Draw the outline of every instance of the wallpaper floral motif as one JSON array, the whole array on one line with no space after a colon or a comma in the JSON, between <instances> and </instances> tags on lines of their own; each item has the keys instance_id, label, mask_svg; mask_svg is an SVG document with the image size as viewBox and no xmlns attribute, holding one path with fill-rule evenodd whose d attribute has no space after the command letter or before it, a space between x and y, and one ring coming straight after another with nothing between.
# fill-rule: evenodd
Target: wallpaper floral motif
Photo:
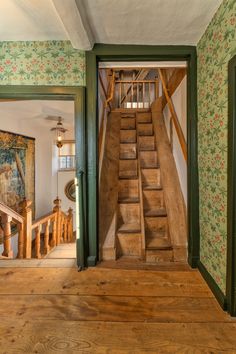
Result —
<instances>
[{"instance_id":1,"label":"wallpaper floral motif","mask_svg":"<svg viewBox=\"0 0 236 354\"><path fill-rule=\"evenodd\" d=\"M201 261L213 277L223 292L225 292L226 282L226 252L227 230L227 130L228 108L228 62L236 53L236 0L224 0L208 27L197 46L198 58L198 110L199 123L198 127L199 141L199 175L200 197L200 223L201 245Z\"/></svg>"},{"instance_id":2,"label":"wallpaper floral motif","mask_svg":"<svg viewBox=\"0 0 236 354\"><path fill-rule=\"evenodd\" d=\"M0 84L3 85L19 84L28 85L62 85L85 86L85 52L74 49L69 41L39 41L37 42L0 42Z\"/></svg>"}]
</instances>

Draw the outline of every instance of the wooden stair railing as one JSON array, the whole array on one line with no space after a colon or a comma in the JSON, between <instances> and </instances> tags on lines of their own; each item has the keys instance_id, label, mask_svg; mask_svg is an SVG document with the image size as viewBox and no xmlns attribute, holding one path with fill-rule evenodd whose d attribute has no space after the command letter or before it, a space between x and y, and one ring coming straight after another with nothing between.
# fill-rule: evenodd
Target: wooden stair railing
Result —
<instances>
[{"instance_id":1,"label":"wooden stair railing","mask_svg":"<svg viewBox=\"0 0 236 354\"><path fill-rule=\"evenodd\" d=\"M18 253L17 258L40 258L43 256L47 255L50 250L62 242L66 243L73 241L73 212L70 207L67 214L61 211L61 200L57 197L54 201L55 205L52 212L43 216L40 218L32 221L31 201L24 199L21 203L22 215L17 213L7 206L0 202L0 207L1 219L3 224L4 244L3 258L13 258L13 253L11 245L11 222L13 221L17 223L18 233ZM43 236L43 249L41 252L41 240Z\"/></svg>"},{"instance_id":2,"label":"wooden stair railing","mask_svg":"<svg viewBox=\"0 0 236 354\"><path fill-rule=\"evenodd\" d=\"M143 108L150 108L152 101L157 98L159 98L155 96L158 95L158 80L116 80L115 83L117 88L118 96L117 94L118 101L116 106L120 108L136 108L134 109ZM122 96L122 91L127 91L126 99L124 100ZM124 107L125 103L130 105L130 107ZM129 89L126 90L127 84Z\"/></svg>"},{"instance_id":3,"label":"wooden stair railing","mask_svg":"<svg viewBox=\"0 0 236 354\"><path fill-rule=\"evenodd\" d=\"M13 252L11 242L11 223L14 222L17 224L18 234L19 232L18 245L18 252L19 258L23 258L21 256L23 253L23 230L24 218L18 213L9 207L4 204L5 203L0 202L0 211L2 227L3 243L3 252L2 254L3 258L13 258Z\"/></svg>"},{"instance_id":4,"label":"wooden stair railing","mask_svg":"<svg viewBox=\"0 0 236 354\"><path fill-rule=\"evenodd\" d=\"M182 151L185 161L187 161L187 146L183 132L179 123L179 121L171 98L168 92L165 79L163 73L161 69L158 69L159 74L162 84L163 89L168 106L171 113L171 125L172 123L172 119L174 124L179 141ZM172 125L171 128L172 130Z\"/></svg>"}]
</instances>

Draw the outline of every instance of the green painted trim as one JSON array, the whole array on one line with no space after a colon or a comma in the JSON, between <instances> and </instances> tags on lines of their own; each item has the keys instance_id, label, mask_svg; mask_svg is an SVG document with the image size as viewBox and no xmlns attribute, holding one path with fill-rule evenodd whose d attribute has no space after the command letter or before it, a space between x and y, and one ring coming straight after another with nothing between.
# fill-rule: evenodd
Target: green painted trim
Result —
<instances>
[{"instance_id":1,"label":"green painted trim","mask_svg":"<svg viewBox=\"0 0 236 354\"><path fill-rule=\"evenodd\" d=\"M224 311L227 310L227 306L226 297L213 278L202 263L199 260L198 264L198 268L201 274L211 290L218 302Z\"/></svg>"},{"instance_id":2,"label":"green painted trim","mask_svg":"<svg viewBox=\"0 0 236 354\"><path fill-rule=\"evenodd\" d=\"M76 175L78 180L82 182L79 186L80 204L81 215L80 218L80 224L82 235L81 239L77 240L76 244L77 246L77 266L83 269L86 265L84 254L84 242L86 231L86 198L82 198L86 195L86 166L85 143L85 87L55 86L44 86L12 85L10 86L0 86L0 99L38 100L69 100L74 101L75 109L75 129L76 151L78 157L76 160ZM82 172L82 180L81 177L81 170Z\"/></svg>"},{"instance_id":3,"label":"green painted trim","mask_svg":"<svg viewBox=\"0 0 236 354\"><path fill-rule=\"evenodd\" d=\"M157 46L123 45L112 45L96 44L92 51L86 52L87 104L86 120L87 126L87 140L88 178L87 182L88 188L88 250L87 257L93 257L98 260L98 190L97 186L98 182L98 164L97 143L98 139L97 114L98 110L97 103L97 81L98 61L159 61L164 60L177 61L186 60L188 64L187 94L188 110L187 108L188 124L188 131L187 135L188 145L188 204L189 208L188 219L189 230L188 245L188 258L189 264L193 267L197 267L197 263L199 259L199 203L198 180L197 139L197 70L196 47L192 46Z\"/></svg>"},{"instance_id":4,"label":"green painted trim","mask_svg":"<svg viewBox=\"0 0 236 354\"><path fill-rule=\"evenodd\" d=\"M227 268L226 291L228 310L232 316L236 316L236 55L229 61L228 72L228 79L229 77L228 86L228 189L227 212L228 217L227 222Z\"/></svg>"}]
</instances>

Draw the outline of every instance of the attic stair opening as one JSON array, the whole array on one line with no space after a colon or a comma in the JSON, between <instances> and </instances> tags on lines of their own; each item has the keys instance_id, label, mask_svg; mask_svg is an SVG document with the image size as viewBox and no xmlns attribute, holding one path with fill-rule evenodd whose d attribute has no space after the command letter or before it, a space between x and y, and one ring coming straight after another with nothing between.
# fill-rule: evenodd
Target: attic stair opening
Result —
<instances>
[{"instance_id":1,"label":"attic stair opening","mask_svg":"<svg viewBox=\"0 0 236 354\"><path fill-rule=\"evenodd\" d=\"M159 65L152 67L99 68L99 237L100 257L101 261L116 260L120 258L149 263L172 262L187 262L186 191L187 187L186 142L186 68L164 68ZM180 106L182 110L180 115Z\"/></svg>"}]
</instances>

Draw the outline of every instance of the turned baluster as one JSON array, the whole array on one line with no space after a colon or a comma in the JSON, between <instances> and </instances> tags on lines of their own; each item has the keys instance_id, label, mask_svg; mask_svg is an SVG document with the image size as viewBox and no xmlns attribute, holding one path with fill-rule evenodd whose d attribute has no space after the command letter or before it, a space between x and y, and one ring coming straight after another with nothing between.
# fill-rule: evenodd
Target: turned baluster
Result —
<instances>
[{"instance_id":1,"label":"turned baluster","mask_svg":"<svg viewBox=\"0 0 236 354\"><path fill-rule=\"evenodd\" d=\"M13 258L13 251L11 245L11 225L12 217L6 214L3 214L1 218L3 224L4 238L4 250L2 254L4 256L9 258Z\"/></svg>"},{"instance_id":2,"label":"turned baluster","mask_svg":"<svg viewBox=\"0 0 236 354\"><path fill-rule=\"evenodd\" d=\"M56 242L57 230L57 226L56 217L55 217L52 222L52 237L51 244L50 244L52 248L56 246Z\"/></svg>"},{"instance_id":3,"label":"turned baluster","mask_svg":"<svg viewBox=\"0 0 236 354\"><path fill-rule=\"evenodd\" d=\"M35 257L37 258L41 258L41 254L40 250L41 246L41 225L40 225L35 228Z\"/></svg>"},{"instance_id":4,"label":"turned baluster","mask_svg":"<svg viewBox=\"0 0 236 354\"><path fill-rule=\"evenodd\" d=\"M68 213L68 217L69 233L69 241L72 241L73 239L73 209L71 208L69 208Z\"/></svg>"},{"instance_id":5,"label":"turned baluster","mask_svg":"<svg viewBox=\"0 0 236 354\"><path fill-rule=\"evenodd\" d=\"M64 241L65 243L68 242L68 233L67 222L67 218L64 218Z\"/></svg>"},{"instance_id":6,"label":"turned baluster","mask_svg":"<svg viewBox=\"0 0 236 354\"><path fill-rule=\"evenodd\" d=\"M58 196L54 201L55 207L54 205L53 212L57 212L56 221L57 225L56 230L57 230L56 235L56 245L60 244L61 240L62 231L61 228L61 201Z\"/></svg>"},{"instance_id":7,"label":"turned baluster","mask_svg":"<svg viewBox=\"0 0 236 354\"><path fill-rule=\"evenodd\" d=\"M20 224L17 225L18 233L18 253L17 258L22 259L24 256L24 235L23 224L18 223Z\"/></svg>"},{"instance_id":8,"label":"turned baluster","mask_svg":"<svg viewBox=\"0 0 236 354\"><path fill-rule=\"evenodd\" d=\"M49 252L50 248L49 243L49 231L50 221L49 219L46 223L45 227L44 242L44 253L45 255Z\"/></svg>"}]
</instances>

